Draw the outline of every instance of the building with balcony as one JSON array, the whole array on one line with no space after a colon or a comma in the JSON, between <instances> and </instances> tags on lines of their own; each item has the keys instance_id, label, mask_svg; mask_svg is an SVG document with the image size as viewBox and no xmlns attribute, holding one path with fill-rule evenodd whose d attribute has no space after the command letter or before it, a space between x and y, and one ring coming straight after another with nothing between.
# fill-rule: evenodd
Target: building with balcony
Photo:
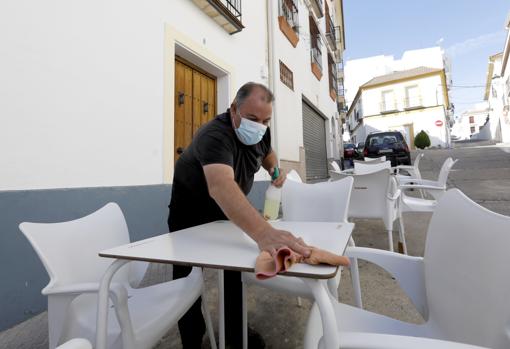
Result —
<instances>
[{"instance_id":1,"label":"building with balcony","mask_svg":"<svg viewBox=\"0 0 510 349\"><path fill-rule=\"evenodd\" d=\"M451 108L448 96L448 87L445 71L441 69L425 67L411 69L395 72L373 78L360 86L347 114L347 123L352 143L364 142L367 135L373 132L390 131L401 131L409 146L414 148L414 136L423 129L430 136L431 146L446 147L450 146L450 135L449 128L451 121L450 112Z\"/></svg>"},{"instance_id":2,"label":"building with balcony","mask_svg":"<svg viewBox=\"0 0 510 349\"><path fill-rule=\"evenodd\" d=\"M335 69L341 60L344 47L342 0L280 0L252 1L230 0L180 0L145 3L112 0L73 2L27 0L0 5L0 19L10 30L1 46L3 99L0 108L4 136L0 137L0 147L6 150L0 158L0 202L7 202L0 225L0 253L4 262L0 267L4 279L2 293L9 295L0 299L0 331L45 310L47 300L39 293L48 280L43 267L17 227L21 221L63 221L87 214L109 201L117 201L128 217L133 214L138 221L128 221L132 241L167 231L168 203L170 196L175 162L200 126L228 109L237 90L244 82L253 81L268 85L275 95L271 125L272 145L284 170L297 169L303 178L322 181L328 177L328 160L339 160L342 153L341 124L337 101L341 98ZM258 175L250 197L259 209L270 177L262 170ZM17 265L18 275L12 275L12 265Z\"/></svg>"}]
</instances>

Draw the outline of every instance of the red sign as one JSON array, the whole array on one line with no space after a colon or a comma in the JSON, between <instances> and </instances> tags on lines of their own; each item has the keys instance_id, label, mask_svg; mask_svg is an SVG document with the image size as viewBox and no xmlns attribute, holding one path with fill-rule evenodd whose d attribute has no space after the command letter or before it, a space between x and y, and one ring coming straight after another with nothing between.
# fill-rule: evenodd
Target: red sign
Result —
<instances>
[{"instance_id":1,"label":"red sign","mask_svg":"<svg viewBox=\"0 0 510 349\"><path fill-rule=\"evenodd\" d=\"M435 123L435 125L439 127L443 126L443 121L441 120L436 120Z\"/></svg>"}]
</instances>

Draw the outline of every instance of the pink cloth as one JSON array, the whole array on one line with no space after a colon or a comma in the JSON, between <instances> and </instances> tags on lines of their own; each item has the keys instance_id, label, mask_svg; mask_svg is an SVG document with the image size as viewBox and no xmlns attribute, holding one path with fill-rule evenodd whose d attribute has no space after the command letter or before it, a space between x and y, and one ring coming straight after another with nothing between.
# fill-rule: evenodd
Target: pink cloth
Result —
<instances>
[{"instance_id":1,"label":"pink cloth","mask_svg":"<svg viewBox=\"0 0 510 349\"><path fill-rule=\"evenodd\" d=\"M327 251L312 247L311 248L311 255L307 258L293 251L287 247L283 247L278 250L274 256L271 256L269 252L263 250L256 259L255 270L256 278L260 280L264 280L275 276L279 273L285 273L294 263L305 263L313 265L322 264L326 264L334 266L349 266L349 259L343 256L339 256Z\"/></svg>"}]
</instances>

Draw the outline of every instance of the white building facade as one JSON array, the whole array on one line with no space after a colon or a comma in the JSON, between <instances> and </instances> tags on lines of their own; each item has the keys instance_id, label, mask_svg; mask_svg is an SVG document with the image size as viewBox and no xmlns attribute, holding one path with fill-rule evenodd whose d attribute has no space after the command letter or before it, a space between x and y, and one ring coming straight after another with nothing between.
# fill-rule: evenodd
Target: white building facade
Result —
<instances>
[{"instance_id":1,"label":"white building facade","mask_svg":"<svg viewBox=\"0 0 510 349\"><path fill-rule=\"evenodd\" d=\"M482 103L477 103L473 108L463 112L459 118L455 122L452 128L452 135L453 135L460 140L491 140L491 128L489 122L489 107L487 101Z\"/></svg>"},{"instance_id":2,"label":"white building facade","mask_svg":"<svg viewBox=\"0 0 510 349\"><path fill-rule=\"evenodd\" d=\"M505 27L507 31L507 35L502 56L502 65L501 69L499 83L501 92L501 103L503 104L502 113L500 114L501 136L501 141L506 143L510 143L510 64L509 60L510 54L510 12L506 20Z\"/></svg>"},{"instance_id":3,"label":"white building facade","mask_svg":"<svg viewBox=\"0 0 510 349\"><path fill-rule=\"evenodd\" d=\"M39 294L47 279L42 266L16 226L22 221L63 221L87 214L109 201L118 201L127 216L132 241L167 231L166 224L174 164L181 150L187 146L198 127L229 107L238 88L245 82L252 81L263 83L272 89L276 98L271 126L274 147L284 169L296 169L309 180L327 178L327 161L340 159L342 152L341 132L343 95L341 63L345 46L341 0L269 0L263 1L187 0L139 2L112 0L95 0L83 2L55 0L4 1L0 5L0 21L7 29L0 33L0 72L1 79L0 128L0 208L7 218L0 223L0 254L4 262L0 267L9 296L0 297L0 331L44 309L46 300ZM251 195L255 203L260 203L265 187L266 173L260 172ZM20 273L14 277L8 267L24 256Z\"/></svg>"},{"instance_id":4,"label":"white building facade","mask_svg":"<svg viewBox=\"0 0 510 349\"><path fill-rule=\"evenodd\" d=\"M450 147L450 136L449 129L451 114L451 108L448 95L447 77L443 69L424 67L419 67L373 78L360 87L348 112L347 120L352 142L356 143L364 142L367 135L373 132L392 131L401 131L409 146L414 149L414 138L422 129L429 135L432 147Z\"/></svg>"}]
</instances>

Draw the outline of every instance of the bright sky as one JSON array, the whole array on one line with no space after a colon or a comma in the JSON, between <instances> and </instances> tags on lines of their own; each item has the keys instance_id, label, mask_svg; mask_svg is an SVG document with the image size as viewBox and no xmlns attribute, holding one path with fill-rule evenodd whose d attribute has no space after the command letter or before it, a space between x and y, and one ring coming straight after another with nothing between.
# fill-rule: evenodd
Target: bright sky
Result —
<instances>
[{"instance_id":1,"label":"bright sky","mask_svg":"<svg viewBox=\"0 0 510 349\"><path fill-rule=\"evenodd\" d=\"M395 59L399 59L404 51L441 45L451 58L453 86L473 86L485 85L489 56L502 51L505 43L506 33L504 22L510 10L510 1L504 0L343 0L346 37L346 50L344 54L344 60L356 59L378 55L393 55ZM466 88L453 87L451 95L456 115L483 100L484 87Z\"/></svg>"}]
</instances>

